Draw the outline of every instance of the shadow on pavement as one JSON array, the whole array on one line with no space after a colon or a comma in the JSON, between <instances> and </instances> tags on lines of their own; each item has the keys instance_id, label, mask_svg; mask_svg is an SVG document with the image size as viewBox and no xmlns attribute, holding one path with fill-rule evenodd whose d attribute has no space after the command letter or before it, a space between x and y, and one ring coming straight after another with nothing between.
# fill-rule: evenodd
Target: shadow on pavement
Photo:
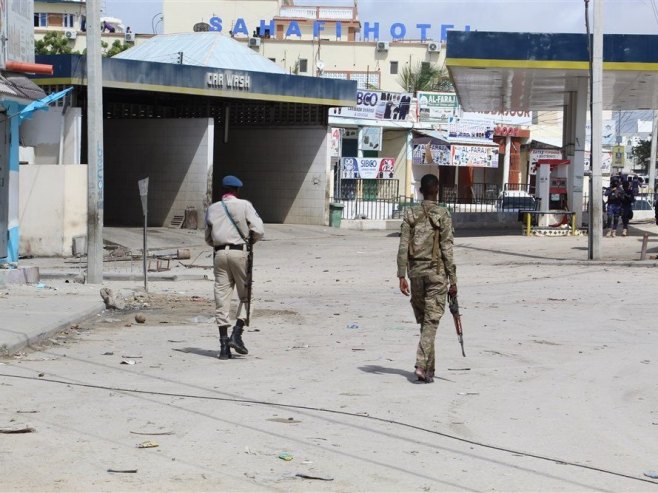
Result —
<instances>
[{"instance_id":1,"label":"shadow on pavement","mask_svg":"<svg viewBox=\"0 0 658 493\"><path fill-rule=\"evenodd\" d=\"M414 372L404 370L397 368L392 368L384 367L377 365L368 365L359 367L359 371L360 370L367 373L380 374L386 374L399 375L405 377L410 383L417 384L425 384L424 382L418 381L418 379ZM445 378L434 376L435 380L442 380L451 382L455 383L454 382Z\"/></svg>"},{"instance_id":2,"label":"shadow on pavement","mask_svg":"<svg viewBox=\"0 0 658 493\"><path fill-rule=\"evenodd\" d=\"M185 353L189 353L207 357L217 358L220 352L216 350L210 350L198 348L190 347L185 348L173 348L174 351Z\"/></svg>"}]
</instances>

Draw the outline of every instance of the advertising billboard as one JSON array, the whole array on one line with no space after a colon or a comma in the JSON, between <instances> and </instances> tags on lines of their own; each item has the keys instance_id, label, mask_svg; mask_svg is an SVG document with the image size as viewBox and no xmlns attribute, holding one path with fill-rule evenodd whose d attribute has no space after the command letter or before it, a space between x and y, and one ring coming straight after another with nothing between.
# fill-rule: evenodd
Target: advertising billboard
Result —
<instances>
[{"instance_id":1,"label":"advertising billboard","mask_svg":"<svg viewBox=\"0 0 658 493\"><path fill-rule=\"evenodd\" d=\"M357 90L357 102L356 106L350 107L339 107L331 108L328 116L389 121L413 121L413 116L410 110L411 108L412 95L409 93L399 93L369 90Z\"/></svg>"},{"instance_id":2,"label":"advertising billboard","mask_svg":"<svg viewBox=\"0 0 658 493\"><path fill-rule=\"evenodd\" d=\"M418 102L418 120L422 122L449 123L450 119L459 116L459 105L456 93L421 92L420 90L417 94Z\"/></svg>"}]
</instances>

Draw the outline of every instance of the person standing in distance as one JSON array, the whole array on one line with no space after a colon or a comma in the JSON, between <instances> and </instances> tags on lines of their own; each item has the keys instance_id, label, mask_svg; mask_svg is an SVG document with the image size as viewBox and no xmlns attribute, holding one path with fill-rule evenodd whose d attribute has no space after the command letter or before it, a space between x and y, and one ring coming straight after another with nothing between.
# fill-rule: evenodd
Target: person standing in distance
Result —
<instances>
[{"instance_id":1,"label":"person standing in distance","mask_svg":"<svg viewBox=\"0 0 658 493\"><path fill-rule=\"evenodd\" d=\"M247 244L251 238L254 243L263 238L264 234L263 222L250 202L239 198L239 193L244 184L237 177L228 175L222 179L223 193L221 201L211 204L206 213L205 242L214 248L214 293L216 308L215 317L219 328L220 342L220 350L219 359L231 359L231 347L239 354L249 354L242 340L244 320L238 319L229 338L228 329L231 324L229 317L230 303L234 287L236 287L240 300L246 303L248 294L247 285Z\"/></svg>"},{"instance_id":2,"label":"person standing in distance","mask_svg":"<svg viewBox=\"0 0 658 493\"><path fill-rule=\"evenodd\" d=\"M399 285L400 291L406 296L411 295L411 303L417 323L421 324L419 342L416 356L415 373L419 380L428 383L433 382L435 370L435 338L440 320L444 312L447 293L454 297L457 293L456 267L453 260L453 230L450 212L444 207L437 205L439 181L435 175L427 174L422 177L420 190L424 197L420 205L414 206L405 210L401 229L401 234L397 258Z\"/></svg>"}]
</instances>

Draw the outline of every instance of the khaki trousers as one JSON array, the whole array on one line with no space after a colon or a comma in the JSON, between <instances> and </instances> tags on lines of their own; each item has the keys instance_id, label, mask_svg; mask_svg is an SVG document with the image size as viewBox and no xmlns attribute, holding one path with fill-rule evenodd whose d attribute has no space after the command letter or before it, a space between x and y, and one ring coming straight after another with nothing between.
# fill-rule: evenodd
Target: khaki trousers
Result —
<instances>
[{"instance_id":1,"label":"khaki trousers","mask_svg":"<svg viewBox=\"0 0 658 493\"><path fill-rule=\"evenodd\" d=\"M411 279L411 302L417 323L421 324L421 331L416 358L416 367L432 373L435 369L435 338L439 323L444 313L446 299L449 283L445 277L437 274L431 274L426 276Z\"/></svg>"},{"instance_id":2,"label":"khaki trousers","mask_svg":"<svg viewBox=\"0 0 658 493\"><path fill-rule=\"evenodd\" d=\"M234 287L237 288L238 296L241 301L247 302L247 291L246 287L247 275L246 269L247 261L247 250L237 250L223 249L215 252L214 261L214 293L216 308L215 315L218 326L231 326L229 315L231 299Z\"/></svg>"}]
</instances>

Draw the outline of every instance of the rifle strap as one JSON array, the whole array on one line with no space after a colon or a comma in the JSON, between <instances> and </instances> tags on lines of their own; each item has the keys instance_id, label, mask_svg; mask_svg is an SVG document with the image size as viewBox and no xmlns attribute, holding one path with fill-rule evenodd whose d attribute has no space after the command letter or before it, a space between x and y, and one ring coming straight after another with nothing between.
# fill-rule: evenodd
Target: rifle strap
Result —
<instances>
[{"instance_id":1,"label":"rifle strap","mask_svg":"<svg viewBox=\"0 0 658 493\"><path fill-rule=\"evenodd\" d=\"M249 239L244 235L243 234L235 221L229 211L225 202L222 200L221 202L224 208L226 214L232 224L245 244L249 245L250 243Z\"/></svg>"},{"instance_id":2,"label":"rifle strap","mask_svg":"<svg viewBox=\"0 0 658 493\"><path fill-rule=\"evenodd\" d=\"M439 229L432 219L426 208L424 204L422 204L423 210L434 231L434 240L432 250L432 260L437 263L437 275L441 272L439 260L440 254L440 236Z\"/></svg>"}]
</instances>

